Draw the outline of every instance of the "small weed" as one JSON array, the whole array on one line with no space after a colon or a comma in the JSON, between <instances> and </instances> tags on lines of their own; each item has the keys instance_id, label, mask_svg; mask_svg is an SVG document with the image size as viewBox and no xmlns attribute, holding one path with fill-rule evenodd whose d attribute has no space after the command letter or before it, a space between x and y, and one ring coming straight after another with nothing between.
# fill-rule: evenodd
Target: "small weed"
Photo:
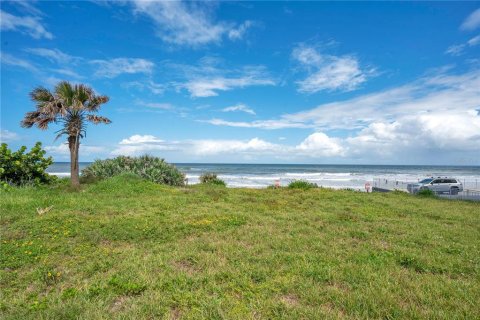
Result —
<instances>
[{"instance_id":1,"label":"small weed","mask_svg":"<svg viewBox=\"0 0 480 320\"><path fill-rule=\"evenodd\" d=\"M138 295L142 293L148 287L144 284L138 283L123 279L117 276L112 276L114 277L111 277L108 283L114 290L117 294L124 295Z\"/></svg>"},{"instance_id":2,"label":"small weed","mask_svg":"<svg viewBox=\"0 0 480 320\"><path fill-rule=\"evenodd\" d=\"M68 299L73 298L78 295L78 290L74 288L68 288L63 291L61 296L63 300L64 299Z\"/></svg>"},{"instance_id":3,"label":"small weed","mask_svg":"<svg viewBox=\"0 0 480 320\"><path fill-rule=\"evenodd\" d=\"M52 268L45 267L38 270L39 277L40 279L45 285L50 286L55 284L59 282L62 275L60 271L56 271L56 270Z\"/></svg>"}]
</instances>

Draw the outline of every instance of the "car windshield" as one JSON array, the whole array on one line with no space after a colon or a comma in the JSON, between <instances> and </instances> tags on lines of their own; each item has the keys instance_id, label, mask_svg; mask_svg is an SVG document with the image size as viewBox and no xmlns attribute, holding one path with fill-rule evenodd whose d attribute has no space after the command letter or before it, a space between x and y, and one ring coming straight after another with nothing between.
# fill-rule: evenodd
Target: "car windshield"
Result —
<instances>
[{"instance_id":1,"label":"car windshield","mask_svg":"<svg viewBox=\"0 0 480 320\"><path fill-rule=\"evenodd\" d=\"M426 184L432 182L433 179L425 179L423 180L422 180L418 183Z\"/></svg>"}]
</instances>

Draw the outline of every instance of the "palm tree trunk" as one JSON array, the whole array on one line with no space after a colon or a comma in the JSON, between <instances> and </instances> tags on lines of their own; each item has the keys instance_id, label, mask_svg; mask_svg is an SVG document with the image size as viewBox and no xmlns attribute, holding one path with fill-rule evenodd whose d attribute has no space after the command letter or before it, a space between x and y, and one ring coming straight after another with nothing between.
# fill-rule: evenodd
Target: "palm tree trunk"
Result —
<instances>
[{"instance_id":1,"label":"palm tree trunk","mask_svg":"<svg viewBox=\"0 0 480 320\"><path fill-rule=\"evenodd\" d=\"M71 171L71 185L77 188L80 184L79 177L79 166L78 161L79 147L78 138L75 136L69 136L68 140L70 153Z\"/></svg>"}]
</instances>

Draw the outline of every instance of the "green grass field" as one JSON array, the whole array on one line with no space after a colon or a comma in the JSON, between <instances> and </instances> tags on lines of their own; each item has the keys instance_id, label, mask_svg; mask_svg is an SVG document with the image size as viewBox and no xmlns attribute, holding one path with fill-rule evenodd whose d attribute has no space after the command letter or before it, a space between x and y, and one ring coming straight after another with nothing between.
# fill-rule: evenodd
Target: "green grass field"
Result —
<instances>
[{"instance_id":1,"label":"green grass field","mask_svg":"<svg viewBox=\"0 0 480 320\"><path fill-rule=\"evenodd\" d=\"M374 194L323 189L299 190L285 189L229 189L212 186L196 186L185 188L164 187L126 175L84 186L80 192L69 191L64 182L52 187L14 189L1 194L0 319L310 319L480 319L480 203L423 198L400 193ZM39 214L36 209L51 207L51 211Z\"/></svg>"}]
</instances>

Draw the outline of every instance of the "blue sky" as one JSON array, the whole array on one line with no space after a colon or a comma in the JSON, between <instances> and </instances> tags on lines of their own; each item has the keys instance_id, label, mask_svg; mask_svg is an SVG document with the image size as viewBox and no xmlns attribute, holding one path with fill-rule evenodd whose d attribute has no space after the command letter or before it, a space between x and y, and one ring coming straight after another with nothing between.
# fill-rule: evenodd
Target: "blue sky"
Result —
<instances>
[{"instance_id":1,"label":"blue sky","mask_svg":"<svg viewBox=\"0 0 480 320\"><path fill-rule=\"evenodd\" d=\"M68 160L68 151L63 140L54 141L55 124L47 131L20 128L19 123L23 115L35 107L27 95L35 87L40 85L51 88L60 80L89 84L97 93L110 96L110 102L99 112L114 121L109 125L90 125L80 151L80 161L124 155L153 154L174 162L297 163L422 164L480 165L480 2L327 2L119 2L86 1L76 2L11 2L1 1L1 138L13 148L40 141L57 162Z\"/></svg>"}]
</instances>

